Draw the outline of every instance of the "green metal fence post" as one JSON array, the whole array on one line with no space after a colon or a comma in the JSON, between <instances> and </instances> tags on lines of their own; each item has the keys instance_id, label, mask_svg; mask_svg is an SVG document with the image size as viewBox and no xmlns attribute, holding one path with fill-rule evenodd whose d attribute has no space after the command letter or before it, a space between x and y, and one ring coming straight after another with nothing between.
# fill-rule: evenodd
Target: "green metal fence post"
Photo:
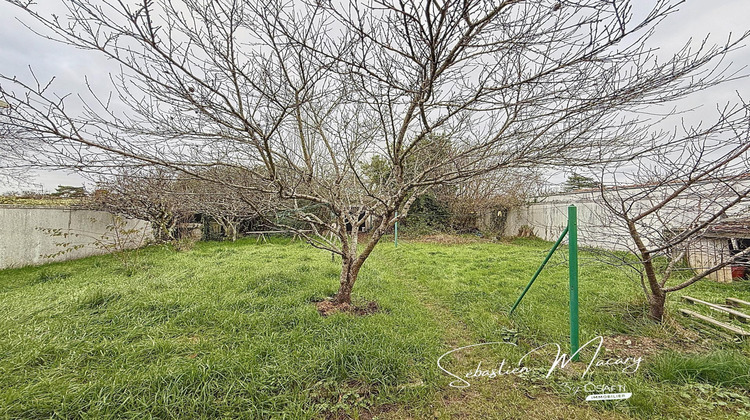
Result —
<instances>
[{"instance_id":1,"label":"green metal fence post","mask_svg":"<svg viewBox=\"0 0 750 420\"><path fill-rule=\"evenodd\" d=\"M396 221L394 227L394 242L396 249L398 245L398 211L396 211L395 214Z\"/></svg>"},{"instance_id":2,"label":"green metal fence post","mask_svg":"<svg viewBox=\"0 0 750 420\"><path fill-rule=\"evenodd\" d=\"M570 342L572 359L577 361L579 356L575 353L579 350L579 329L578 306L578 246L577 223L577 208L573 205L568 206L568 224L569 246L569 285L570 307Z\"/></svg>"}]
</instances>

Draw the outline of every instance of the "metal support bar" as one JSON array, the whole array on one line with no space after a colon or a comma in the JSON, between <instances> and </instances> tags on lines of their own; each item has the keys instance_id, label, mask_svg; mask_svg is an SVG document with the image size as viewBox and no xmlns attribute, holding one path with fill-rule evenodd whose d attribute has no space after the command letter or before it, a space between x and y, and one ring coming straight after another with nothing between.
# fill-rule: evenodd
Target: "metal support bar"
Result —
<instances>
[{"instance_id":1,"label":"metal support bar","mask_svg":"<svg viewBox=\"0 0 750 420\"><path fill-rule=\"evenodd\" d=\"M512 314L532 285L541 272L544 267L560 244L568 232L568 228L567 226L556 242L547 255L545 259L536 272L526 287L512 307L509 314Z\"/></svg>"},{"instance_id":2,"label":"metal support bar","mask_svg":"<svg viewBox=\"0 0 750 420\"><path fill-rule=\"evenodd\" d=\"M509 315L513 315L512 314L541 272L566 235L569 235L569 292L570 324L570 352L572 360L578 361L579 340L580 336L579 331L578 278L578 261L577 208L573 205L568 206L568 223L565 229L555 243L538 269L510 310Z\"/></svg>"},{"instance_id":3,"label":"metal support bar","mask_svg":"<svg viewBox=\"0 0 750 420\"><path fill-rule=\"evenodd\" d=\"M398 211L396 211L395 214L396 221L394 227L394 242L396 249L398 245Z\"/></svg>"}]
</instances>

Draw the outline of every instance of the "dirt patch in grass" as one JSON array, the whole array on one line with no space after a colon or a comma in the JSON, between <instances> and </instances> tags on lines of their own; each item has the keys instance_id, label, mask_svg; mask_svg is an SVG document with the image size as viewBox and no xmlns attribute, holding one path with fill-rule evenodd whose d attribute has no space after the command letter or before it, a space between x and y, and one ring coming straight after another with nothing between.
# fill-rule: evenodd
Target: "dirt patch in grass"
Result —
<instances>
[{"instance_id":1,"label":"dirt patch in grass","mask_svg":"<svg viewBox=\"0 0 750 420\"><path fill-rule=\"evenodd\" d=\"M317 418L328 420L350 420L354 418L361 420L372 420L397 418L401 420L410 420L413 418L401 416L393 417L393 413L399 413L399 407L394 404L386 404L381 406L364 409L357 412L357 416L355 418L344 410L340 410L333 413L323 413Z\"/></svg>"},{"instance_id":2,"label":"dirt patch in grass","mask_svg":"<svg viewBox=\"0 0 750 420\"><path fill-rule=\"evenodd\" d=\"M522 384L507 378L497 379L480 384L472 385L471 389L462 389L446 388L438 392L429 403L419 406L402 405L385 407L378 413L378 419L388 420L425 419L464 419L469 420L529 418L534 419L627 419L625 415L610 411L605 411L585 402L572 403L563 399L546 389ZM371 417L359 417L368 419Z\"/></svg>"},{"instance_id":3,"label":"dirt patch in grass","mask_svg":"<svg viewBox=\"0 0 750 420\"><path fill-rule=\"evenodd\" d=\"M338 312L349 313L354 315L363 316L369 315L380 312L381 310L377 302L371 301L361 304L354 305L352 304L339 304L335 303L329 298L314 303L320 315L325 317Z\"/></svg>"},{"instance_id":4,"label":"dirt patch in grass","mask_svg":"<svg viewBox=\"0 0 750 420\"><path fill-rule=\"evenodd\" d=\"M640 334L636 332L632 334L618 334L604 337L604 347L608 354L627 357L648 356L667 351L674 351L682 353L703 353L712 350L715 343L695 330L684 326L677 320L667 317L662 325L663 331L667 334L654 336L644 332ZM645 315L624 314L625 318L629 316L636 322Z\"/></svg>"},{"instance_id":5,"label":"dirt patch in grass","mask_svg":"<svg viewBox=\"0 0 750 420\"><path fill-rule=\"evenodd\" d=\"M604 336L604 348L607 354L628 357L648 356L660 353L667 350L697 353L707 350L701 344L691 340L687 337L681 338L656 338L644 336L620 335Z\"/></svg>"},{"instance_id":6,"label":"dirt patch in grass","mask_svg":"<svg viewBox=\"0 0 750 420\"><path fill-rule=\"evenodd\" d=\"M639 337L628 335L617 335L605 337L603 346L606 351L606 354L627 357L633 357L653 355L662 351L668 348L664 342L650 337Z\"/></svg>"},{"instance_id":7,"label":"dirt patch in grass","mask_svg":"<svg viewBox=\"0 0 750 420\"><path fill-rule=\"evenodd\" d=\"M398 406L394 404L388 404L378 407L372 408L360 414L360 420L373 420L380 419L392 413L397 412Z\"/></svg>"}]
</instances>

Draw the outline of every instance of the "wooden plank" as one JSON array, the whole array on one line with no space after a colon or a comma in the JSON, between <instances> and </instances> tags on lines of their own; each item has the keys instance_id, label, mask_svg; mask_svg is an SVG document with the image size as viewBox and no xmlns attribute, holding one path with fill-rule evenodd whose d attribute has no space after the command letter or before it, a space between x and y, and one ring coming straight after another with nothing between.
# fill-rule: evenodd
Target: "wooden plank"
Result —
<instances>
[{"instance_id":1,"label":"wooden plank","mask_svg":"<svg viewBox=\"0 0 750 420\"><path fill-rule=\"evenodd\" d=\"M735 298L726 298L726 304L729 305L737 307L745 306L750 307L750 302L749 302Z\"/></svg>"},{"instance_id":2,"label":"wooden plank","mask_svg":"<svg viewBox=\"0 0 750 420\"><path fill-rule=\"evenodd\" d=\"M241 232L244 234L262 235L269 234L276 234L285 233L288 231L277 230L273 230L275 231L251 231Z\"/></svg>"},{"instance_id":3,"label":"wooden plank","mask_svg":"<svg viewBox=\"0 0 750 420\"><path fill-rule=\"evenodd\" d=\"M267 231L245 231L241 233L244 234L275 234L290 233L294 233L294 231L288 230L269 230ZM312 230L299 230L298 232L310 233L314 231Z\"/></svg>"},{"instance_id":4,"label":"wooden plank","mask_svg":"<svg viewBox=\"0 0 750 420\"><path fill-rule=\"evenodd\" d=\"M745 337L750 336L750 332L744 330L734 326L719 321L713 318L703 315L697 313L686 309L680 309L680 312L684 315L696 318L715 326L726 330L737 336Z\"/></svg>"},{"instance_id":5,"label":"wooden plank","mask_svg":"<svg viewBox=\"0 0 750 420\"><path fill-rule=\"evenodd\" d=\"M702 304L716 311L723 312L740 321L746 323L750 322L750 315L746 314L742 312L724 307L720 305L715 304L698 299L688 296L682 296L682 299L690 303L695 303Z\"/></svg>"}]
</instances>

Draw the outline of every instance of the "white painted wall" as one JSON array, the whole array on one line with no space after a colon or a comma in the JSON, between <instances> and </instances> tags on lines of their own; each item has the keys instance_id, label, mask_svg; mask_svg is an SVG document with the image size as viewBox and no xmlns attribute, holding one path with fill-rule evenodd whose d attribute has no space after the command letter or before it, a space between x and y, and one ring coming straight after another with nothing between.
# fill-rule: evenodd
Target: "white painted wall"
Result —
<instances>
[{"instance_id":1,"label":"white painted wall","mask_svg":"<svg viewBox=\"0 0 750 420\"><path fill-rule=\"evenodd\" d=\"M596 193L587 192L574 194L560 194L537 198L534 203L511 209L508 214L504 230L504 236L512 236L517 235L522 226L530 226L536 236L549 241L556 241L567 225L568 206L572 204L576 205L578 214L579 238L579 246L585 246L616 250L624 250L628 249L620 242L629 238L627 230L624 226L615 223L605 207L595 201Z\"/></svg>"},{"instance_id":2,"label":"white painted wall","mask_svg":"<svg viewBox=\"0 0 750 420\"><path fill-rule=\"evenodd\" d=\"M96 240L113 233L108 227L113 223L115 216L107 212L68 208L0 205L0 268L18 267L79 258L108 252L93 245ZM144 234L132 235L127 245L128 248L139 246L142 238L151 239L151 228L149 222L133 219L123 219L126 223L122 229L137 229ZM56 253L66 248L55 244L70 242L70 246L84 244L82 248L51 258L44 257ZM67 233L68 237L54 237L41 229L60 229L62 233Z\"/></svg>"},{"instance_id":3,"label":"white painted wall","mask_svg":"<svg viewBox=\"0 0 750 420\"><path fill-rule=\"evenodd\" d=\"M503 232L505 236L515 236L523 225L530 226L538 237L551 241L557 240L567 224L567 207L574 203L578 208L579 241L580 245L613 250L627 250L633 246L625 224L622 220L616 218L606 207L600 192L597 190L572 193L564 193L535 198L533 202L510 210ZM690 190L684 197L672 202L660 212L644 218L640 224L639 230L648 243L648 237L655 237L667 229L682 229L695 220L705 220L704 215L715 212L721 203L725 203L732 198L731 187L750 187L750 179L745 179L734 185L711 182L701 183ZM632 203L635 210L647 208L659 201L674 190L674 186L668 186L655 191L644 197L645 188L636 187L611 190L604 195L610 199L610 203L617 203L616 194L625 197L633 197ZM747 215L750 203L746 202L731 209L726 216Z\"/></svg>"}]
</instances>

